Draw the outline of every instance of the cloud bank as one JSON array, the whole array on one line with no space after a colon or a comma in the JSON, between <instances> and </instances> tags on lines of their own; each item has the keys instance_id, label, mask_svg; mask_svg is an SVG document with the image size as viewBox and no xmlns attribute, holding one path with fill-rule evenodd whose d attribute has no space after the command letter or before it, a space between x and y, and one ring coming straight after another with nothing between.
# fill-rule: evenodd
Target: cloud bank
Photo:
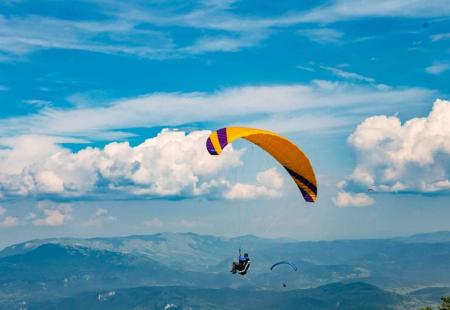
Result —
<instances>
[{"instance_id":1,"label":"cloud bank","mask_svg":"<svg viewBox=\"0 0 450 310\"><path fill-rule=\"evenodd\" d=\"M381 115L368 118L362 122L350 136L347 141L357 154L357 160L356 165L352 173L341 186L347 190L365 192L369 191L383 192L441 193L446 194L450 193L450 101L437 99L434 103L432 110L427 117L414 118L402 123L398 117Z\"/></svg>"},{"instance_id":2,"label":"cloud bank","mask_svg":"<svg viewBox=\"0 0 450 310\"><path fill-rule=\"evenodd\" d=\"M126 195L137 197L176 197L187 198L203 196L209 198L244 199L263 197L275 197L281 194L277 191L284 181L274 169L262 172L257 175L257 184L232 184L223 176L226 171L242 164L240 158L244 150L236 150L229 145L220 156L211 156L205 149L205 142L210 131L195 131L188 133L181 131L163 130L156 137L148 139L136 146L132 146L127 142L115 142L107 144L104 148L87 147L77 152L73 152L60 146L49 137L32 136L24 137L16 145L11 144L10 148L0 150L0 190L5 197L23 196L48 197L89 197L104 193ZM43 208L44 218L34 220L35 225L60 225L70 212L60 208ZM92 219L92 224L108 219L109 215L100 210ZM253 189L251 196L242 193Z\"/></svg>"}]
</instances>

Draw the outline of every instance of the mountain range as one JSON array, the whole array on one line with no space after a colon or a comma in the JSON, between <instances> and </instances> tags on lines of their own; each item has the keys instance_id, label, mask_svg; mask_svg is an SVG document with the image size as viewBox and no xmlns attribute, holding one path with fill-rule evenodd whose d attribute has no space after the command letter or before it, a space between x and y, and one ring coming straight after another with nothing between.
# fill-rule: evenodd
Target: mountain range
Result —
<instances>
[{"instance_id":1,"label":"mountain range","mask_svg":"<svg viewBox=\"0 0 450 310\"><path fill-rule=\"evenodd\" d=\"M137 301L147 296L173 307L202 309L201 305L211 305L217 308L233 308L233 296L238 296L239 305L251 310L252 298L266 308L283 308L271 306L283 301L286 305L307 304L307 300L314 300L315 306L310 305L307 309L333 309L330 305L339 305L337 309L362 309L349 307L365 301L369 302L363 309L415 309L410 305L436 304L441 296L450 293L450 232L439 232L402 238L305 242L279 239L267 239L251 236L232 238L199 235L191 233L164 233L152 235L86 239L64 238L33 240L10 246L0 251L0 307L6 309L45 309L69 304L78 309L91 300L95 300L99 305L86 308L122 309L128 299ZM252 260L250 272L244 277L229 274L230 262L236 258L239 247L248 252ZM270 272L270 265L281 260L291 261L299 268L297 272L281 266ZM159 309L160 303L135 305L140 309ZM337 296L354 296L353 302L341 301ZM382 308L375 300L381 300L386 308ZM218 299L216 294L230 298ZM372 294L383 296L371 299ZM107 292L114 292L110 299Z\"/></svg>"}]
</instances>

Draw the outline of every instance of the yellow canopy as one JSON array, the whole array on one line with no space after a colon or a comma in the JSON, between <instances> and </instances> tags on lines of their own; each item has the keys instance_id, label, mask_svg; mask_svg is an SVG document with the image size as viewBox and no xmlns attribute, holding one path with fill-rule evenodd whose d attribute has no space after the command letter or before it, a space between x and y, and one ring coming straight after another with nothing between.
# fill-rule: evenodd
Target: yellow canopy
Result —
<instances>
[{"instance_id":1,"label":"yellow canopy","mask_svg":"<svg viewBox=\"0 0 450 310\"><path fill-rule=\"evenodd\" d=\"M207 140L206 145L208 152L212 155L219 155L227 145L237 139L242 138L247 140L259 146L275 158L289 173L301 192L306 202L315 202L317 198L317 184L315 175L309 160L303 152L293 143L287 139L275 133L268 131L259 129L240 127L227 127L218 130L211 133Z\"/></svg>"}]
</instances>

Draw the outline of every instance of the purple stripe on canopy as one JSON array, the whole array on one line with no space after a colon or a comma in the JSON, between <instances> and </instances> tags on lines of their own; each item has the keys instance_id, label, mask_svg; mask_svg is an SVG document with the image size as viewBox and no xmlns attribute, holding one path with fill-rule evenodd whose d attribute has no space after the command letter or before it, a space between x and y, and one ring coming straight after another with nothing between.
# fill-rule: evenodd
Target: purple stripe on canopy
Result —
<instances>
[{"instance_id":1,"label":"purple stripe on canopy","mask_svg":"<svg viewBox=\"0 0 450 310\"><path fill-rule=\"evenodd\" d=\"M284 167L292 177L300 182L310 189L316 196L317 194L317 187L312 183L308 180L294 171L285 166ZM298 187L300 190L305 201L310 202L314 202L314 199L304 190L299 186Z\"/></svg>"},{"instance_id":2,"label":"purple stripe on canopy","mask_svg":"<svg viewBox=\"0 0 450 310\"><path fill-rule=\"evenodd\" d=\"M222 129L217 130L218 139L221 147L222 149L223 150L228 143L227 138L226 128L222 128Z\"/></svg>"},{"instance_id":3,"label":"purple stripe on canopy","mask_svg":"<svg viewBox=\"0 0 450 310\"><path fill-rule=\"evenodd\" d=\"M314 201L310 195L300 187L299 188L302 193L303 197L306 200L304 201L310 202L314 202Z\"/></svg>"},{"instance_id":4,"label":"purple stripe on canopy","mask_svg":"<svg viewBox=\"0 0 450 310\"><path fill-rule=\"evenodd\" d=\"M283 166L288 172L291 176L298 180L308 187L314 194L317 194L317 187L312 183L308 180L302 176L298 174L294 171L285 166Z\"/></svg>"},{"instance_id":5,"label":"purple stripe on canopy","mask_svg":"<svg viewBox=\"0 0 450 310\"><path fill-rule=\"evenodd\" d=\"M215 149L212 143L210 138L208 138L206 142L206 146L208 151L211 155L218 155L218 154Z\"/></svg>"}]
</instances>

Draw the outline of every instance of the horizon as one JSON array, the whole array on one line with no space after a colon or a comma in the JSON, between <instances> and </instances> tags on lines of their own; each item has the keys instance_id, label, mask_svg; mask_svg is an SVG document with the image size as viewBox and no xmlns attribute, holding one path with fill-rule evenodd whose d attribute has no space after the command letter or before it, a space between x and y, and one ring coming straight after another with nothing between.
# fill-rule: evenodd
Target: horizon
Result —
<instances>
[{"instance_id":1,"label":"horizon","mask_svg":"<svg viewBox=\"0 0 450 310\"><path fill-rule=\"evenodd\" d=\"M217 235L201 234L193 232L162 232L138 235L127 235L105 236L88 237L84 238L83 237L63 236L46 238L32 239L22 241L1 247L0 252L8 248L21 244L25 244L29 242L39 241L76 240L84 240L107 239L120 239L146 237L150 236L174 234L177 235L193 235L203 237L207 237L220 238L228 241L231 240L249 237L265 240L279 241L283 243L306 243L323 242L346 241L394 240L397 239L445 233L450 234L450 230L448 231L434 231L405 235L398 235L382 238L372 237L351 239L347 238L337 239L329 239L307 240L299 240L291 238L279 237L267 237L254 235L250 234L237 236L227 236Z\"/></svg>"}]
</instances>

